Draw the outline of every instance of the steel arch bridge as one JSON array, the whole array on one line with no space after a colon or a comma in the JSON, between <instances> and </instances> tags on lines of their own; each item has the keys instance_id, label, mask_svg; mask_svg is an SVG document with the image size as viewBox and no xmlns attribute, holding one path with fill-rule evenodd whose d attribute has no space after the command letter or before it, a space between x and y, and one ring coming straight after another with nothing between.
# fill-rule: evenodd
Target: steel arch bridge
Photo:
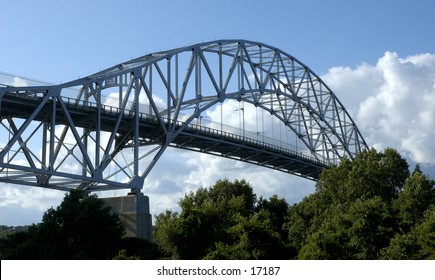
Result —
<instances>
[{"instance_id":1,"label":"steel arch bridge","mask_svg":"<svg viewBox=\"0 0 435 280\"><path fill-rule=\"evenodd\" d=\"M20 86L0 86L0 111L1 119L0 146L0 182L22 184L64 190L79 188L89 191L127 188L140 191L147 176L168 147L177 147L248 162L316 180L323 169L345 157L351 158L368 146L345 108L326 84L312 71L297 59L279 49L262 43L243 40L221 40L153 53L122 63L92 75L59 85ZM239 129L230 128L224 119L229 111L238 111ZM216 123L206 119L220 111L220 120ZM279 126L280 140L273 130L274 126ZM271 123L265 124L265 112Z\"/></svg>"}]
</instances>

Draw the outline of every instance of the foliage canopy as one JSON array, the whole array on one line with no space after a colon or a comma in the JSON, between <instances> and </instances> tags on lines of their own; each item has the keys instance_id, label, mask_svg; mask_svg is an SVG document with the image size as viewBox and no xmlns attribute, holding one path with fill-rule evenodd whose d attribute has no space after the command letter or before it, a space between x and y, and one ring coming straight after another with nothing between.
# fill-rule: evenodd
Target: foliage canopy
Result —
<instances>
[{"instance_id":1,"label":"foliage canopy","mask_svg":"<svg viewBox=\"0 0 435 280\"><path fill-rule=\"evenodd\" d=\"M145 240L123 238L124 228L117 215L110 213L110 207L106 206L102 200L98 199L95 195L87 196L80 190L73 190L67 194L62 202L56 209L50 208L45 212L41 223L29 227L27 231L23 231L11 234L0 241L0 253L2 259L111 259L118 255L126 257L155 258L159 253L156 246Z\"/></svg>"},{"instance_id":2,"label":"foliage canopy","mask_svg":"<svg viewBox=\"0 0 435 280\"><path fill-rule=\"evenodd\" d=\"M387 149L382 152L371 149L361 153L353 160L344 159L338 166L331 167L323 172L316 186L316 192L290 207L285 200L276 196L266 199L257 197L249 183L243 180L237 181L221 180L209 188L201 188L187 195L180 200L181 213L169 211L156 216L155 241L169 258L178 259L414 259L435 257L435 197L434 182L422 174L418 166L414 172L410 172L407 162L394 149Z\"/></svg>"}]
</instances>

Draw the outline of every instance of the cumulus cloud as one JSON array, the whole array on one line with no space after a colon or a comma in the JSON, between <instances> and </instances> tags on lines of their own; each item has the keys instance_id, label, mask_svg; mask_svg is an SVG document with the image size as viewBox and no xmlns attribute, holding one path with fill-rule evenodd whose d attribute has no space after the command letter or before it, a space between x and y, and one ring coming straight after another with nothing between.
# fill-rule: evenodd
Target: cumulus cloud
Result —
<instances>
[{"instance_id":1,"label":"cumulus cloud","mask_svg":"<svg viewBox=\"0 0 435 280\"><path fill-rule=\"evenodd\" d=\"M394 147L415 162L426 164L435 164L435 148L433 140L435 136L435 54L420 54L404 58L400 58L396 52L386 52L375 65L363 64L355 68L343 67L336 67L329 70L323 78L350 111L368 143L376 148Z\"/></svg>"},{"instance_id":2,"label":"cumulus cloud","mask_svg":"<svg viewBox=\"0 0 435 280\"><path fill-rule=\"evenodd\" d=\"M23 87L28 86L28 85L27 81L23 79L18 77L14 77L12 80L12 81L11 85L14 86L19 87Z\"/></svg>"},{"instance_id":3,"label":"cumulus cloud","mask_svg":"<svg viewBox=\"0 0 435 280\"><path fill-rule=\"evenodd\" d=\"M338 96L340 100L345 106L351 114L355 114L358 106L363 101L369 96L373 94L372 90L381 87L384 82L382 70L366 63L364 63L354 69L350 67L336 67L329 69L328 73L322 77L327 84Z\"/></svg>"},{"instance_id":4,"label":"cumulus cloud","mask_svg":"<svg viewBox=\"0 0 435 280\"><path fill-rule=\"evenodd\" d=\"M64 196L64 192L59 191L33 187L11 185L2 184L0 187L0 224L11 225L27 225L33 223L41 222L43 213L50 207L58 207Z\"/></svg>"},{"instance_id":5,"label":"cumulus cloud","mask_svg":"<svg viewBox=\"0 0 435 280\"><path fill-rule=\"evenodd\" d=\"M0 85L6 85L10 86L21 87L28 86L28 81L25 79L18 77L15 76L11 74L0 72Z\"/></svg>"}]
</instances>

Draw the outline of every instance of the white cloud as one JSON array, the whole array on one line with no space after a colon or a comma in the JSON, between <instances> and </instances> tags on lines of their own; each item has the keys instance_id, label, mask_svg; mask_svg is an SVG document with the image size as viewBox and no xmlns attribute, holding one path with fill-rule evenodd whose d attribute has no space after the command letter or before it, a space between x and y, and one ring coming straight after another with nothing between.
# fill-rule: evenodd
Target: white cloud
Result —
<instances>
[{"instance_id":1,"label":"white cloud","mask_svg":"<svg viewBox=\"0 0 435 280\"><path fill-rule=\"evenodd\" d=\"M43 213L50 207L58 207L64 196L64 192L59 191L33 187L12 185L8 184L0 184L0 224L13 225L25 225L33 223L37 223L41 221Z\"/></svg>"},{"instance_id":2,"label":"white cloud","mask_svg":"<svg viewBox=\"0 0 435 280\"><path fill-rule=\"evenodd\" d=\"M57 204L59 199L62 199L64 195L63 193L56 190L51 190L40 188L34 188L36 187L28 188L27 187L21 188L17 188L10 185L5 185L0 188L0 196L3 198L0 202L0 207L9 206L13 205L28 209L31 208L35 208L41 211L46 210L50 207ZM40 198L40 200L34 199L36 197Z\"/></svg>"},{"instance_id":3,"label":"white cloud","mask_svg":"<svg viewBox=\"0 0 435 280\"><path fill-rule=\"evenodd\" d=\"M355 112L360 103L373 93L370 89L379 88L384 82L381 69L365 63L364 63L354 69L347 67L336 67L329 69L328 73L322 77L327 84L335 93L339 95L339 99L350 113Z\"/></svg>"},{"instance_id":4,"label":"white cloud","mask_svg":"<svg viewBox=\"0 0 435 280\"><path fill-rule=\"evenodd\" d=\"M11 86L19 87L23 87L28 86L28 85L27 81L23 79L18 77L14 77L12 81Z\"/></svg>"},{"instance_id":5,"label":"white cloud","mask_svg":"<svg viewBox=\"0 0 435 280\"><path fill-rule=\"evenodd\" d=\"M378 61L376 65L363 64L353 69L346 67L340 67L332 68L323 78L354 116L356 122L369 144L377 148L393 147L408 156L412 161L427 164L435 164L435 148L433 140L435 136L435 54L420 54L401 59L398 54L393 52L387 52Z\"/></svg>"}]
</instances>

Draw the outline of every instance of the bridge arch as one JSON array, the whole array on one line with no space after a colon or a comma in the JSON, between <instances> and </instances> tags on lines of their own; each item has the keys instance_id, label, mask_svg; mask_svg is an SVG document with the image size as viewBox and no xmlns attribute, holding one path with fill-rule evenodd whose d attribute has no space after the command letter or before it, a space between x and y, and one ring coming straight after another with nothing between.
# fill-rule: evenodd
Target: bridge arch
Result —
<instances>
[{"instance_id":1,"label":"bridge arch","mask_svg":"<svg viewBox=\"0 0 435 280\"><path fill-rule=\"evenodd\" d=\"M277 48L262 43L244 40L221 40L196 44L190 46L152 53L114 66L89 76L57 86L9 88L0 89L3 95L14 92L26 95L39 94L42 100L52 100L58 102L66 120L62 123L62 117L51 117L65 126L57 138L59 143L64 141L68 131L72 133L84 158L81 164L83 170L81 178L64 174L53 174L81 181L82 188L94 188L124 186L113 181L106 171L114 163L129 179L125 186L135 189L142 189L143 181L168 146L172 146L200 151L254 163L313 179L317 178L320 170L330 164L335 164L344 157L352 158L368 146L348 112L329 87L308 67L291 55ZM293 132L306 149L305 153L279 150L275 147L264 148L264 144L232 134L225 136L218 129L195 126L195 122L212 108L229 100L243 102L268 113ZM71 120L69 103L94 108L92 115L96 118L85 122ZM126 147L132 148L132 159L124 164L117 163L115 158ZM89 142L93 142L95 154L92 158L85 155ZM47 169L50 164L42 164L36 172L53 176ZM66 104L62 99L68 95L66 90L72 88L76 94ZM115 108L118 114L109 123L107 109ZM141 151L142 146L157 146L146 151ZM54 162L58 153L47 156ZM140 162L145 158L151 158L145 165ZM106 136L95 131L107 131ZM81 136L78 127L83 128ZM126 169L132 169L130 175ZM41 114L36 112L34 118ZM6 153L0 154L4 158Z\"/></svg>"},{"instance_id":2,"label":"bridge arch","mask_svg":"<svg viewBox=\"0 0 435 280\"><path fill-rule=\"evenodd\" d=\"M145 75L149 68L161 61L170 61L182 53L189 53L191 62L187 66L183 84L191 83L196 85L208 79L213 89L212 93L205 97L198 92L190 98L183 89L179 98L168 92L167 98L172 99L173 103L167 106L171 117L177 117L178 110L195 106L195 110L186 122L190 122L212 106L227 99L233 99L250 103L270 113L287 125L302 141L316 158L328 162L347 156L351 158L367 146L355 123L343 105L328 86L308 67L294 57L279 49L262 43L243 40L223 40L196 44L191 46L150 54L119 65L88 77L91 80L110 80L127 73L133 73L139 71ZM219 65L219 72L213 70L206 54L215 54L221 61L223 56L229 58L231 64L225 73L222 69L223 65ZM191 74L196 70L201 69L200 62L204 65L202 72L207 72L199 77ZM238 84L235 90L229 86L231 80L238 78ZM161 76L166 74L159 70ZM198 87L192 91L199 91ZM167 113L160 110L160 114ZM111 86L120 86L119 83Z\"/></svg>"}]
</instances>

